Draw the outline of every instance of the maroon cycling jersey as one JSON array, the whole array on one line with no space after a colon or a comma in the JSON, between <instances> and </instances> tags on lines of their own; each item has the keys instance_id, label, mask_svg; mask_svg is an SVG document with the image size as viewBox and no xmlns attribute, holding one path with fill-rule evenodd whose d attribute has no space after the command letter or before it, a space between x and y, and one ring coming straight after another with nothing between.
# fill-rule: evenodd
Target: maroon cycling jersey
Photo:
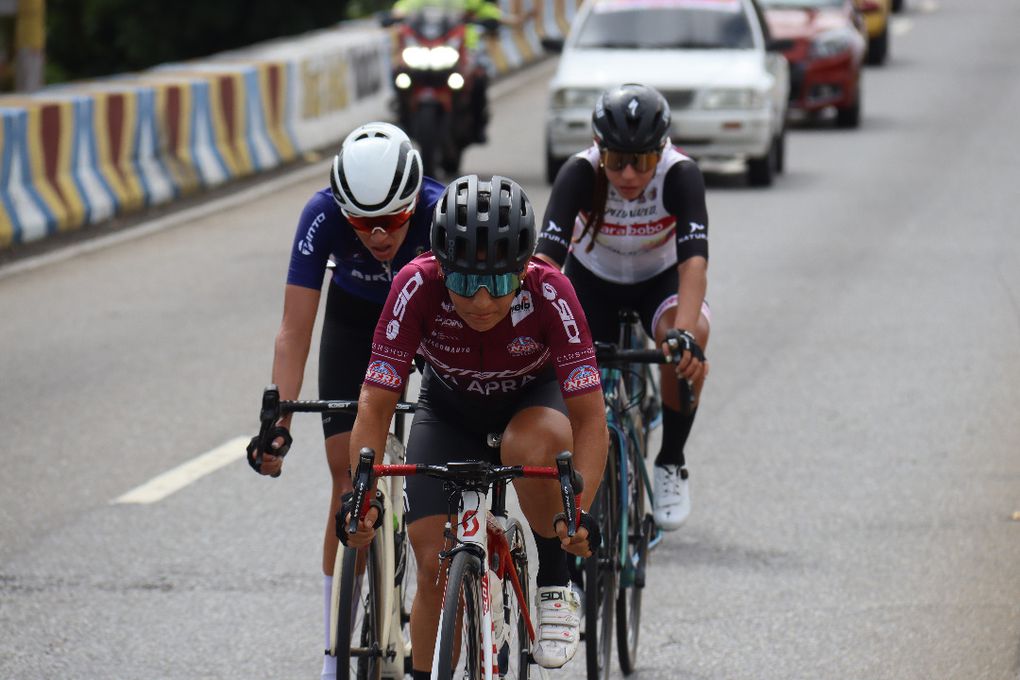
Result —
<instances>
[{"instance_id":1,"label":"maroon cycling jersey","mask_svg":"<svg viewBox=\"0 0 1020 680\"><path fill-rule=\"evenodd\" d=\"M425 253L402 268L394 280L375 331L370 361L364 383L396 392L403 388L415 353L421 354L442 381L454 391L474 398L509 397L553 368L564 398L569 398L602 388L588 325L569 280L556 269L537 259L530 263L509 314L491 329L483 332L473 330L458 316L442 279L440 266L431 253Z\"/></svg>"}]
</instances>

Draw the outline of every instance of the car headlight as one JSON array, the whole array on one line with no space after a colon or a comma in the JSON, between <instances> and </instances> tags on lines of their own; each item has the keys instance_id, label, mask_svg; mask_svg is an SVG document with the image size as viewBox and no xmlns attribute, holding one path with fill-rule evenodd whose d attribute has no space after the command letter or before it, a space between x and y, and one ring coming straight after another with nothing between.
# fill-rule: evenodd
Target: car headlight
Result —
<instances>
[{"instance_id":1,"label":"car headlight","mask_svg":"<svg viewBox=\"0 0 1020 680\"><path fill-rule=\"evenodd\" d=\"M451 46L444 45L432 48L421 46L409 46L404 48L401 54L403 60L411 69L426 70L445 70L453 67L459 59L459 51Z\"/></svg>"},{"instance_id":2,"label":"car headlight","mask_svg":"<svg viewBox=\"0 0 1020 680\"><path fill-rule=\"evenodd\" d=\"M754 89L740 88L738 89L711 89L706 91L702 100L702 107L706 109L756 109L764 106L765 100L764 94Z\"/></svg>"},{"instance_id":3,"label":"car headlight","mask_svg":"<svg viewBox=\"0 0 1020 680\"><path fill-rule=\"evenodd\" d=\"M601 90L595 89L581 89L565 88L553 92L551 99L551 108L560 109L572 109L577 108L590 110L594 108L596 101L601 93Z\"/></svg>"},{"instance_id":4,"label":"car headlight","mask_svg":"<svg viewBox=\"0 0 1020 680\"><path fill-rule=\"evenodd\" d=\"M851 50L853 46L853 33L846 29L840 29L822 33L813 40L809 52L810 58L819 59L833 57Z\"/></svg>"}]
</instances>

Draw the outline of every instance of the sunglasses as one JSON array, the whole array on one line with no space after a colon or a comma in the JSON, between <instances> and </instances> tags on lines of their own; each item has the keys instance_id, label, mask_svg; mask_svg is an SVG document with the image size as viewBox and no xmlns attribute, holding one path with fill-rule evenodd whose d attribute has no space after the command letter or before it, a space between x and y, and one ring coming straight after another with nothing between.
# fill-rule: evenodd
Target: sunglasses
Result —
<instances>
[{"instance_id":1,"label":"sunglasses","mask_svg":"<svg viewBox=\"0 0 1020 680\"><path fill-rule=\"evenodd\" d=\"M620 152L606 149L602 149L601 154L601 161L606 169L612 171L623 171L627 165L632 165L637 173L645 172L656 167L662 154L658 151L653 151L641 153Z\"/></svg>"},{"instance_id":2,"label":"sunglasses","mask_svg":"<svg viewBox=\"0 0 1020 680\"><path fill-rule=\"evenodd\" d=\"M367 233L371 233L377 228L382 230L387 233L395 231L403 227L408 221L412 214L412 210L406 210L392 214L373 217L366 217L344 214L353 229L360 232Z\"/></svg>"},{"instance_id":3,"label":"sunglasses","mask_svg":"<svg viewBox=\"0 0 1020 680\"><path fill-rule=\"evenodd\" d=\"M447 289L456 294L465 297L472 297L484 286L492 297L502 297L516 291L521 285L519 273L512 272L500 274L486 275L464 274L455 272L445 273L444 281Z\"/></svg>"}]
</instances>

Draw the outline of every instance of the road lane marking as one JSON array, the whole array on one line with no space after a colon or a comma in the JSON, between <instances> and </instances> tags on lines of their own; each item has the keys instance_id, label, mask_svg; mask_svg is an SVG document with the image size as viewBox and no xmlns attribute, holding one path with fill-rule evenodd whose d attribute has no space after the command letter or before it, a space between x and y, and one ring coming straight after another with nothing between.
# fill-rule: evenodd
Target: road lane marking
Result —
<instances>
[{"instance_id":1,"label":"road lane marking","mask_svg":"<svg viewBox=\"0 0 1020 680\"><path fill-rule=\"evenodd\" d=\"M248 437L238 437L179 466L160 475L113 500L110 504L152 504L161 500L203 477L245 456Z\"/></svg>"}]
</instances>

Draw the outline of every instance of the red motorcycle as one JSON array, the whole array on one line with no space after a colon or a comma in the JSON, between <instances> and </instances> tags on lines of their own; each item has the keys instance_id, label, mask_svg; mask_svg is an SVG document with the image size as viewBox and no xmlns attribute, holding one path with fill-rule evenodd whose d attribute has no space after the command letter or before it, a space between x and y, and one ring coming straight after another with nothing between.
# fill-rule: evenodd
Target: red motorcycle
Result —
<instances>
[{"instance_id":1,"label":"red motorcycle","mask_svg":"<svg viewBox=\"0 0 1020 680\"><path fill-rule=\"evenodd\" d=\"M425 175L435 176L437 165L449 176L458 175L463 150L478 139L480 126L485 124L477 118L485 109L485 73L465 45L467 22L463 12L441 7L425 7L401 19L390 16L383 19L383 25L400 24L397 39L397 55L393 71L393 83L396 90L396 108L400 125L419 146ZM499 22L488 21L481 24L489 30L495 30Z\"/></svg>"}]
</instances>

